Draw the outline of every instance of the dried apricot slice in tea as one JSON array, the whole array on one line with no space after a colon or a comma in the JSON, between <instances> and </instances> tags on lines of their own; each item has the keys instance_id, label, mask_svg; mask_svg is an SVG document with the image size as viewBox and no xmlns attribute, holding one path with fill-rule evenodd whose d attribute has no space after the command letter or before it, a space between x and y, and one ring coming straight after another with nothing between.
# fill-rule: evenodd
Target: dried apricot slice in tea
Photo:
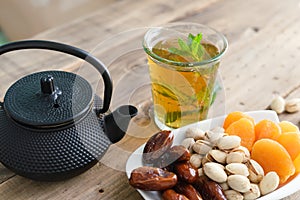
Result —
<instances>
[{"instance_id":1,"label":"dried apricot slice in tea","mask_svg":"<svg viewBox=\"0 0 300 200\"><path fill-rule=\"evenodd\" d=\"M226 130L229 126L231 124L234 122L235 122L242 118L246 118L253 122L254 124L254 119L248 115L245 114L245 113L238 111L234 111L236 112L232 112L227 115L225 119L223 124L223 128Z\"/></svg>"},{"instance_id":2,"label":"dried apricot slice in tea","mask_svg":"<svg viewBox=\"0 0 300 200\"><path fill-rule=\"evenodd\" d=\"M287 121L281 121L278 125L280 126L281 130L282 133L291 132L298 132L299 134L299 129L296 125L291 122Z\"/></svg>"},{"instance_id":3,"label":"dried apricot slice in tea","mask_svg":"<svg viewBox=\"0 0 300 200\"><path fill-rule=\"evenodd\" d=\"M265 138L255 142L252 148L251 154L251 158L258 162L263 168L266 174L267 173L271 171L275 171L278 175L280 178L280 182L281 184L285 182L289 177L295 173L295 167L291 158L286 149L278 142L274 140Z\"/></svg>"},{"instance_id":4,"label":"dried apricot slice in tea","mask_svg":"<svg viewBox=\"0 0 300 200\"><path fill-rule=\"evenodd\" d=\"M276 140L281 134L281 130L278 124L270 120L266 119L262 120L255 125L255 129L256 139L257 140L264 138L268 138Z\"/></svg>"},{"instance_id":5,"label":"dried apricot slice in tea","mask_svg":"<svg viewBox=\"0 0 300 200\"><path fill-rule=\"evenodd\" d=\"M277 140L288 152L292 159L293 160L297 157L300 152L300 134L295 132L286 132L288 133L283 133L279 136Z\"/></svg>"},{"instance_id":6,"label":"dried apricot slice in tea","mask_svg":"<svg viewBox=\"0 0 300 200\"><path fill-rule=\"evenodd\" d=\"M254 126L253 122L246 118L242 118L237 121L232 123L225 131L227 134L232 135L236 135L240 137L241 139L241 145L245 147L246 147L250 152L255 141L255 133Z\"/></svg>"}]
</instances>

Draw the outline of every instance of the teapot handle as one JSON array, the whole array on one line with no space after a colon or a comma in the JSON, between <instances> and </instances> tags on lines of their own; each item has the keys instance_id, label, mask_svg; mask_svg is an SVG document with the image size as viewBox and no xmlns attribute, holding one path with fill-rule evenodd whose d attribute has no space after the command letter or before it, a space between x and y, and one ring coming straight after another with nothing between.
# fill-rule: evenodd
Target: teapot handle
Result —
<instances>
[{"instance_id":1,"label":"teapot handle","mask_svg":"<svg viewBox=\"0 0 300 200\"><path fill-rule=\"evenodd\" d=\"M111 78L109 73L107 69L103 63L89 53L81 49L65 44L50 41L38 40L25 40L23 41L19 41L13 42L0 46L0 55L4 54L5 53L17 50L28 49L43 49L56 51L69 54L84 60L94 66L101 75L103 79L105 88L104 89L104 97L103 104L102 108L96 111L97 115L101 113L105 113L109 108L110 103L112 94L112 90L113 86Z\"/></svg>"}]
</instances>

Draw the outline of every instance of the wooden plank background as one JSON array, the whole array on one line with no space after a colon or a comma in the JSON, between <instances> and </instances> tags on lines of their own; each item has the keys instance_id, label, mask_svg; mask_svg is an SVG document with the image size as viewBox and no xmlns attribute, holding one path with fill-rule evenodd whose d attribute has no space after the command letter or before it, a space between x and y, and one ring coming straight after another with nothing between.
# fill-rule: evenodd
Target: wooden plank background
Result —
<instances>
[{"instance_id":1,"label":"wooden plank background","mask_svg":"<svg viewBox=\"0 0 300 200\"><path fill-rule=\"evenodd\" d=\"M210 113L211 116L222 114L237 110L246 111L266 109L274 96L278 94L287 98L300 97L300 66L300 0L281 1L277 0L254 0L250 1L236 0L200 0L196 1L188 0L170 0L165 2L158 0L144 1L130 0L116 1L115 3L79 20L37 35L34 39L44 39L62 42L90 51L97 57L116 50L109 46L100 49L96 47L108 41L112 35L140 27L155 26L169 22L182 21L188 21L206 24L225 34L229 42L229 49L222 61L220 73L222 78L223 93L219 98L219 102ZM32 181L16 175L0 164L0 199L127 199L142 199L138 193L128 185L124 169L128 156L152 134L157 130L152 122L143 126L132 122L127 136L116 145L112 145L105 157L95 166L82 175L66 181L54 183L47 183ZM49 69L62 69L79 72L92 78L92 83L101 87L97 74L85 70L77 59L57 53L42 52L34 50L11 53L5 56L1 56L0 87L0 96L3 97L8 87L18 78L35 71ZM132 70L136 75L143 74L145 68L145 54L141 53L136 60L124 59L112 62L109 66L116 87L120 94L113 94L117 100L120 95L122 100L113 102L113 106L123 103L134 102L138 107L140 102L130 97L136 95L142 98L148 98L151 93L142 90L147 88L147 80L142 85L146 88L140 87L132 91L129 81L124 74ZM291 114L284 113L279 116L281 120L290 120L299 126L299 113ZM129 37L135 42L141 38L140 33ZM125 91L121 92L123 88L122 84L128 87L128 96L124 97ZM285 199L300 199L299 193ZM110 62L107 57L101 58ZM126 84L120 80L127 80ZM121 63L124 67L120 70Z\"/></svg>"}]
</instances>

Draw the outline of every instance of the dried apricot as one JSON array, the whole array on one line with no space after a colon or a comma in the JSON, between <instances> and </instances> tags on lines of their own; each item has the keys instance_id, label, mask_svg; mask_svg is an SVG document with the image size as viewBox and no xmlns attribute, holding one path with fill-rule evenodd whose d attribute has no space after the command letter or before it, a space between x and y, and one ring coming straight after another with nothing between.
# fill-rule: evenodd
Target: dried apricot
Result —
<instances>
[{"instance_id":1,"label":"dried apricot","mask_svg":"<svg viewBox=\"0 0 300 200\"><path fill-rule=\"evenodd\" d=\"M281 121L278 125L280 126L281 130L282 133L289 132L298 132L299 134L299 129L296 125L291 122L287 121Z\"/></svg>"},{"instance_id":2,"label":"dried apricot","mask_svg":"<svg viewBox=\"0 0 300 200\"><path fill-rule=\"evenodd\" d=\"M228 134L231 135L236 135L240 137L241 139L241 145L245 147L246 147L250 152L255 141L255 133L254 126L253 122L246 118L242 118L230 124L228 128L224 131Z\"/></svg>"},{"instance_id":3,"label":"dried apricot","mask_svg":"<svg viewBox=\"0 0 300 200\"><path fill-rule=\"evenodd\" d=\"M237 121L242 118L246 118L253 122L254 125L254 119L248 115L245 114L245 113L238 111L234 111L236 112L232 112L227 115L225 119L223 124L223 128L226 130L229 126L231 124L236 121Z\"/></svg>"},{"instance_id":4,"label":"dried apricot","mask_svg":"<svg viewBox=\"0 0 300 200\"><path fill-rule=\"evenodd\" d=\"M280 182L281 184L285 182L289 177L295 173L295 167L291 158L289 154L285 148L278 142L274 140L265 138L259 140L255 142L252 148L251 154L251 158L258 162L263 168L265 172L266 173L267 173L271 171L275 171L278 175L280 178Z\"/></svg>"},{"instance_id":5,"label":"dried apricot","mask_svg":"<svg viewBox=\"0 0 300 200\"><path fill-rule=\"evenodd\" d=\"M296 173L299 173L300 171L300 153L293 161L295 167Z\"/></svg>"},{"instance_id":6,"label":"dried apricot","mask_svg":"<svg viewBox=\"0 0 300 200\"><path fill-rule=\"evenodd\" d=\"M266 119L262 120L255 125L255 129L256 139L257 140L264 138L267 138L276 140L281 134L281 130L278 124L270 120Z\"/></svg>"},{"instance_id":7,"label":"dried apricot","mask_svg":"<svg viewBox=\"0 0 300 200\"><path fill-rule=\"evenodd\" d=\"M279 136L277 140L288 152L292 159L293 160L297 157L300 152L300 134L295 132L286 132L288 133L283 133Z\"/></svg>"}]
</instances>

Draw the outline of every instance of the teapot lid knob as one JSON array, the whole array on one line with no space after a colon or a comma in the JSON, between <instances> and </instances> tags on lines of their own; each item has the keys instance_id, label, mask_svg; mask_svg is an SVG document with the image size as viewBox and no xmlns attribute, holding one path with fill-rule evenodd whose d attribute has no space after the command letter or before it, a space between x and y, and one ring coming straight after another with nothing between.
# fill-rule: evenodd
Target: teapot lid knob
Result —
<instances>
[{"instance_id":1,"label":"teapot lid knob","mask_svg":"<svg viewBox=\"0 0 300 200\"><path fill-rule=\"evenodd\" d=\"M55 90L53 79L53 76L49 75L45 77L42 77L40 81L41 85L41 90L43 94L52 94Z\"/></svg>"}]
</instances>

